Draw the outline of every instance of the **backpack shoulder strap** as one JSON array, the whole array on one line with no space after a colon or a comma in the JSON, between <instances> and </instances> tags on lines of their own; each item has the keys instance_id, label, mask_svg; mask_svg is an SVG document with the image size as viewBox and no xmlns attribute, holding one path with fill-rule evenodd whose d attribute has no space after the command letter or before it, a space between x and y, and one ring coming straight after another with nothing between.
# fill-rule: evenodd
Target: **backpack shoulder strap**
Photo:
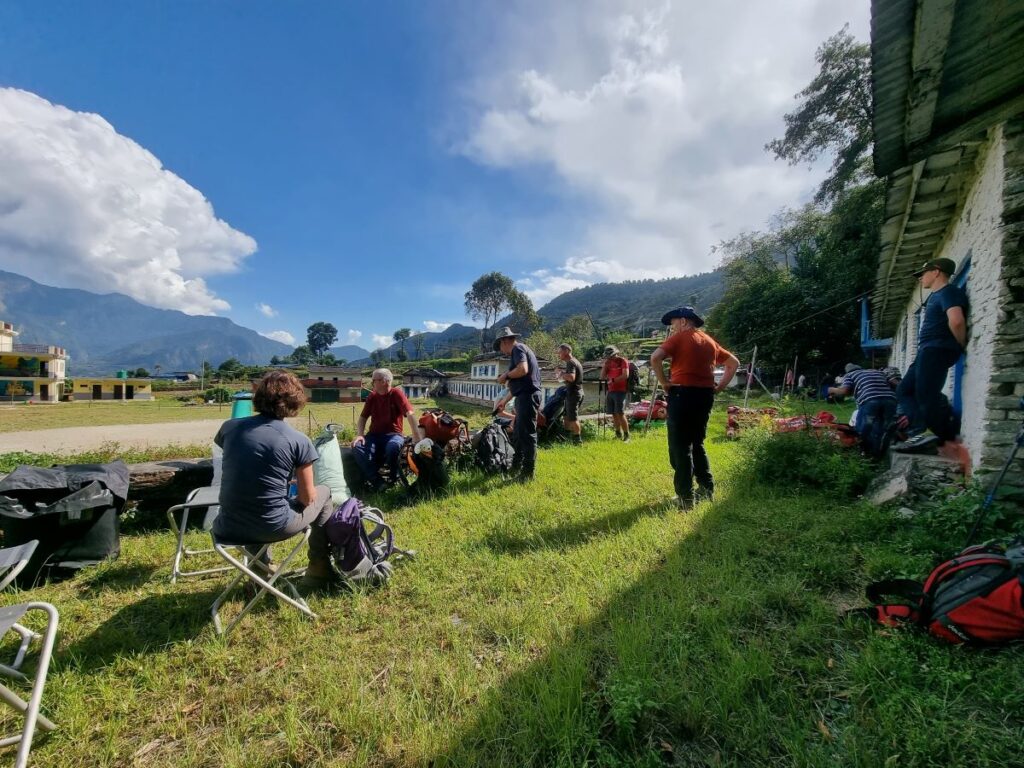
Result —
<instances>
[{"instance_id":1,"label":"backpack shoulder strap","mask_svg":"<svg viewBox=\"0 0 1024 768\"><path fill-rule=\"evenodd\" d=\"M909 579L894 579L880 581L869 584L866 588L866 595L869 601L876 605L882 604L885 597L899 597L917 604L924 598L924 590L921 582Z\"/></svg>"}]
</instances>

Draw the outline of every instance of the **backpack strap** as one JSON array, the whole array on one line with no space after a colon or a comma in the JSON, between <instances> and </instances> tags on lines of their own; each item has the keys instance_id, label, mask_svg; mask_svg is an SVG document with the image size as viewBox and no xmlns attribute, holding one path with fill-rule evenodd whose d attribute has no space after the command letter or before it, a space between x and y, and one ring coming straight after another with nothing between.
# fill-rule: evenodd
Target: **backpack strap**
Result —
<instances>
[{"instance_id":1,"label":"backpack strap","mask_svg":"<svg viewBox=\"0 0 1024 768\"><path fill-rule=\"evenodd\" d=\"M870 584L866 587L866 595L869 601L876 605L884 603L884 597L898 597L910 601L915 604L920 604L925 595L922 583L916 580L904 579L881 580Z\"/></svg>"},{"instance_id":2,"label":"backpack strap","mask_svg":"<svg viewBox=\"0 0 1024 768\"><path fill-rule=\"evenodd\" d=\"M920 613L910 606L902 604L877 604L865 609L854 609L847 611L845 615L855 618L866 619L878 624L888 627L894 627L906 624L920 624Z\"/></svg>"}]
</instances>

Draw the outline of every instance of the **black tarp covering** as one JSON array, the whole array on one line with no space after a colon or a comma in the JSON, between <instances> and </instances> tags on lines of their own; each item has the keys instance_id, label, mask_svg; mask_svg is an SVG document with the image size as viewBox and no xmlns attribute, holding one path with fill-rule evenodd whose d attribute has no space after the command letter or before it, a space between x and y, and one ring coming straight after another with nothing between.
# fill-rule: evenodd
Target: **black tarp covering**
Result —
<instances>
[{"instance_id":1,"label":"black tarp covering","mask_svg":"<svg viewBox=\"0 0 1024 768\"><path fill-rule=\"evenodd\" d=\"M20 466L0 482L0 526L6 547L37 539L40 543L28 565L19 577L19 583L24 587L34 583L39 572L45 565L64 568L77 568L119 555L119 514L123 511L128 495L130 474L127 466L119 460L108 464L86 464L57 466L50 468Z\"/></svg>"}]
</instances>

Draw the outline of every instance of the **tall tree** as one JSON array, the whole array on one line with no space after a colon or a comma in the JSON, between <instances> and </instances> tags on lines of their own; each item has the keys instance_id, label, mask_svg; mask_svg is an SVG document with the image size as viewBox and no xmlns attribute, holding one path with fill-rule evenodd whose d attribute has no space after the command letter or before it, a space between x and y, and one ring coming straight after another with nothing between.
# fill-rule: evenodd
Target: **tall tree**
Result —
<instances>
[{"instance_id":1,"label":"tall tree","mask_svg":"<svg viewBox=\"0 0 1024 768\"><path fill-rule=\"evenodd\" d=\"M307 332L307 344L311 352L318 360L322 358L324 354L338 338L338 331L334 325L326 322L321 321L315 323L308 327Z\"/></svg>"},{"instance_id":2,"label":"tall tree","mask_svg":"<svg viewBox=\"0 0 1024 768\"><path fill-rule=\"evenodd\" d=\"M400 328L394 332L393 339L401 345L397 353L397 356L399 360L404 362L408 357L406 346L406 342L412 334L411 328Z\"/></svg>"},{"instance_id":3,"label":"tall tree","mask_svg":"<svg viewBox=\"0 0 1024 768\"><path fill-rule=\"evenodd\" d=\"M517 289L511 279L502 273L495 271L481 276L472 284L471 288L465 295L465 311L472 319L484 321L481 331L481 351L487 351L487 332L503 311L511 311L520 317L522 321L532 326L537 324L538 317L528 296Z\"/></svg>"},{"instance_id":4,"label":"tall tree","mask_svg":"<svg viewBox=\"0 0 1024 768\"><path fill-rule=\"evenodd\" d=\"M302 365L307 365L315 360L316 356L308 345L302 345L295 348L290 357L292 363Z\"/></svg>"},{"instance_id":5,"label":"tall tree","mask_svg":"<svg viewBox=\"0 0 1024 768\"><path fill-rule=\"evenodd\" d=\"M422 333L418 333L413 336L413 343L416 354L416 359L421 360L424 356L425 344L425 340Z\"/></svg>"},{"instance_id":6,"label":"tall tree","mask_svg":"<svg viewBox=\"0 0 1024 768\"><path fill-rule=\"evenodd\" d=\"M830 173L818 189L815 199L820 203L835 200L844 189L870 178L869 158L873 141L870 46L857 41L845 27L826 41L817 49L815 56L820 70L808 86L797 94L800 104L796 110L785 115L786 130L784 137L769 142L765 148L791 164L814 163L824 154L831 153L834 157Z\"/></svg>"}]
</instances>

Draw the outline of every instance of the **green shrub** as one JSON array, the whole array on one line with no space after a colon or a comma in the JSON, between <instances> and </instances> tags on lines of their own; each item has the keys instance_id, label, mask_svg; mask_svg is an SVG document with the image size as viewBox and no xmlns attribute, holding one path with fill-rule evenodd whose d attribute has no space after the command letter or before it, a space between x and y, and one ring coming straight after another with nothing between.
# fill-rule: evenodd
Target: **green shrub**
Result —
<instances>
[{"instance_id":1,"label":"green shrub","mask_svg":"<svg viewBox=\"0 0 1024 768\"><path fill-rule=\"evenodd\" d=\"M758 481L795 490L802 489L816 489L845 498L852 497L863 491L874 474L871 463L853 450L843 448L829 436L808 430L788 433L775 433L766 428L757 428L746 433L744 439L750 450L752 472Z\"/></svg>"}]
</instances>

